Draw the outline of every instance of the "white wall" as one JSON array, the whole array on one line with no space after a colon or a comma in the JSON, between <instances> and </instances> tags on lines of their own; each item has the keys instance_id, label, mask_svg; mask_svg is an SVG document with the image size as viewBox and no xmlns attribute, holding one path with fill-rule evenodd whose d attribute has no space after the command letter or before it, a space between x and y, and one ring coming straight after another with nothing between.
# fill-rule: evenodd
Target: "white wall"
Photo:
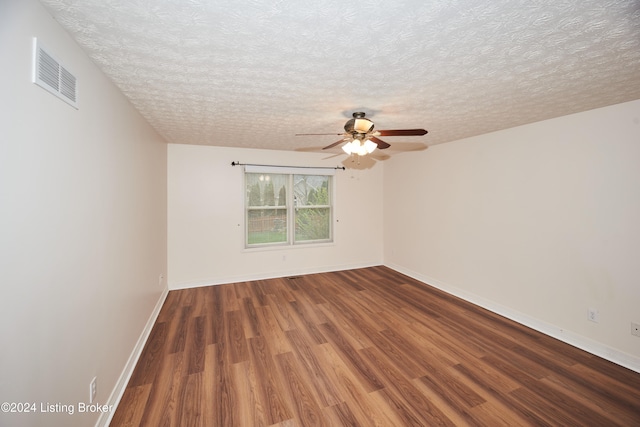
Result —
<instances>
[{"instance_id":1,"label":"white wall","mask_svg":"<svg viewBox=\"0 0 640 427\"><path fill-rule=\"evenodd\" d=\"M630 335L630 323L640 321L640 107L639 100L435 146L411 157L398 157L385 162L385 220L384 224L385 264L629 367L640 371L640 338ZM587 322L587 308L599 309L600 323Z\"/></svg>"},{"instance_id":2,"label":"white wall","mask_svg":"<svg viewBox=\"0 0 640 427\"><path fill-rule=\"evenodd\" d=\"M159 285L159 274L166 272L166 143L160 138L36 0L1 0L0 5L0 47L2 91L0 98L0 269L2 276L0 303L0 402L27 402L42 403L76 405L89 401L89 381L98 376L97 402L107 403L154 309L163 296L166 283ZM30 82L32 62L32 37L37 36L79 80L79 111ZM75 414L46 413L28 414L0 414L0 426L48 426L93 425L99 414Z\"/></svg>"},{"instance_id":3,"label":"white wall","mask_svg":"<svg viewBox=\"0 0 640 427\"><path fill-rule=\"evenodd\" d=\"M337 171L335 177L335 243L330 245L312 246L307 245L267 250L244 250L244 196L243 167L230 165L233 162L296 166L338 166L342 159L337 157L326 159L328 154L228 148L170 144L168 158L168 239L169 285L171 289L342 269L382 264L382 166L378 164L369 169Z\"/></svg>"}]
</instances>

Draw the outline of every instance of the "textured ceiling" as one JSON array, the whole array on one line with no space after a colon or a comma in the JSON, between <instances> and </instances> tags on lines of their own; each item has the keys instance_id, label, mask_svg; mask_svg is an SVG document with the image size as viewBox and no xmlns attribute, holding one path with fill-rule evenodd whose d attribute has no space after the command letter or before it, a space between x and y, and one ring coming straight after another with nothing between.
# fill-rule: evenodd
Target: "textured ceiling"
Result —
<instances>
[{"instance_id":1,"label":"textured ceiling","mask_svg":"<svg viewBox=\"0 0 640 427\"><path fill-rule=\"evenodd\" d=\"M385 137L389 143L422 141L429 145L640 98L640 0L398 0L337 1L332 0L40 0L167 141L177 143L292 150L302 150L334 143L336 136L295 137L296 133L340 132L353 111L365 111L379 129L426 128L430 133L423 137Z\"/></svg>"}]
</instances>

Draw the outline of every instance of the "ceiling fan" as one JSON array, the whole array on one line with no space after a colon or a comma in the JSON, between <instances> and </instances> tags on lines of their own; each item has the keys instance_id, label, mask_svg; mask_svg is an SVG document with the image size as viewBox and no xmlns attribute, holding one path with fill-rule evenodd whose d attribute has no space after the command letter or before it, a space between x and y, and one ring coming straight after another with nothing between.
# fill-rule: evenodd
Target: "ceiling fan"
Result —
<instances>
[{"instance_id":1,"label":"ceiling fan","mask_svg":"<svg viewBox=\"0 0 640 427\"><path fill-rule=\"evenodd\" d=\"M315 135L342 135L342 139L322 148L329 149L343 143L342 149L349 155L354 154L359 156L363 156L372 153L376 148L381 149L390 148L390 144L378 138L380 136L421 136L427 134L427 130L423 129L374 130L374 123L366 117L364 112L354 112L351 119L344 124L345 133L324 133L302 134L296 134L296 136Z\"/></svg>"}]
</instances>

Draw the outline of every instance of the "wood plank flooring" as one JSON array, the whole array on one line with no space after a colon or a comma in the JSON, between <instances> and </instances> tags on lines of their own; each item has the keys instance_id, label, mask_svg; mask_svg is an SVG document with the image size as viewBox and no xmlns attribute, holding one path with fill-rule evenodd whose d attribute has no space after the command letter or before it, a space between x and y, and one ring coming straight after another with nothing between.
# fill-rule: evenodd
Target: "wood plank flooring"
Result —
<instances>
[{"instance_id":1,"label":"wood plank flooring","mask_svg":"<svg viewBox=\"0 0 640 427\"><path fill-rule=\"evenodd\" d=\"M110 425L123 426L402 426L640 426L640 375L541 334L384 267L372 268L230 284L170 292Z\"/></svg>"}]
</instances>

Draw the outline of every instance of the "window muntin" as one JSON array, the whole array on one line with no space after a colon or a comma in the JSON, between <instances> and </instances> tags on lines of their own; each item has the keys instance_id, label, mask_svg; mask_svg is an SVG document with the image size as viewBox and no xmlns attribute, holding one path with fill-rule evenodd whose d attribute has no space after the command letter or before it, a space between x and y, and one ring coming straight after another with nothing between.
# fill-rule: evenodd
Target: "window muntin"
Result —
<instances>
[{"instance_id":1,"label":"window muntin","mask_svg":"<svg viewBox=\"0 0 640 427\"><path fill-rule=\"evenodd\" d=\"M246 224L245 243L247 247L253 247L332 242L332 225L332 180L330 175L319 175L264 173L247 173L245 175L245 188Z\"/></svg>"}]
</instances>

